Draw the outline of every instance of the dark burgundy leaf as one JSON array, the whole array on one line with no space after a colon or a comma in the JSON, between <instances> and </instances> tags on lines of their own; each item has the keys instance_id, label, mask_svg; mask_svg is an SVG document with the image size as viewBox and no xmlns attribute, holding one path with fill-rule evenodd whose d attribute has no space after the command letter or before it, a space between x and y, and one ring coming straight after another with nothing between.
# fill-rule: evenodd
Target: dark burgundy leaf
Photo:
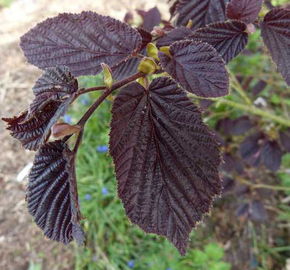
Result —
<instances>
[{"instance_id":1,"label":"dark burgundy leaf","mask_svg":"<svg viewBox=\"0 0 290 270\"><path fill-rule=\"evenodd\" d=\"M286 130L288 131L283 132L285 131L280 131L279 134L281 143L285 151L290 153L290 128L288 129Z\"/></svg>"},{"instance_id":2,"label":"dark burgundy leaf","mask_svg":"<svg viewBox=\"0 0 290 270\"><path fill-rule=\"evenodd\" d=\"M246 24L240 21L230 21L226 22L221 22L213 23L203 28L195 30L191 35L186 38L196 41L206 42L214 47L217 51L222 57L225 61L227 63L232 59L238 55L244 49L248 42L248 33L246 32L247 28Z\"/></svg>"},{"instance_id":3,"label":"dark burgundy leaf","mask_svg":"<svg viewBox=\"0 0 290 270\"><path fill-rule=\"evenodd\" d=\"M262 133L258 132L246 138L241 144L239 150L239 152L242 158L249 164L253 166L259 166L262 162L262 153L260 141L264 138Z\"/></svg>"},{"instance_id":4,"label":"dark burgundy leaf","mask_svg":"<svg viewBox=\"0 0 290 270\"><path fill-rule=\"evenodd\" d=\"M270 53L272 58L276 64L278 68L278 70L282 75L287 84L290 86L290 33L289 29L290 25L290 9L274 9L267 13L262 22L260 22L261 32L262 38Z\"/></svg>"},{"instance_id":5,"label":"dark burgundy leaf","mask_svg":"<svg viewBox=\"0 0 290 270\"><path fill-rule=\"evenodd\" d=\"M186 90L198 96L207 97L218 97L226 95L229 93L229 76L223 60L212 46L206 43L196 42L186 40L173 43L170 47L170 51L171 57L159 51L159 56L160 62L164 70L178 82Z\"/></svg>"},{"instance_id":6,"label":"dark burgundy leaf","mask_svg":"<svg viewBox=\"0 0 290 270\"><path fill-rule=\"evenodd\" d=\"M255 200L251 202L250 209L250 218L254 221L261 222L265 222L267 220L268 216L267 212L264 206L261 201Z\"/></svg>"},{"instance_id":7,"label":"dark burgundy leaf","mask_svg":"<svg viewBox=\"0 0 290 270\"><path fill-rule=\"evenodd\" d=\"M242 135L254 127L253 123L251 121L248 116L242 116L232 121L231 130L230 128L230 133L233 135Z\"/></svg>"},{"instance_id":8,"label":"dark burgundy leaf","mask_svg":"<svg viewBox=\"0 0 290 270\"><path fill-rule=\"evenodd\" d=\"M265 81L261 80L259 80L257 84L253 87L252 92L254 96L256 96L261 92L264 90L267 85L267 83Z\"/></svg>"},{"instance_id":9,"label":"dark burgundy leaf","mask_svg":"<svg viewBox=\"0 0 290 270\"><path fill-rule=\"evenodd\" d=\"M75 160L75 156L73 152L69 150L68 146L63 141L56 141L42 146L37 153L35 157L34 164L29 175L29 180L26 199L28 203L28 208L36 223L43 231L45 235L50 239L67 244L74 239L81 245L84 241L84 233L79 222L81 218L78 201L76 178L74 164Z\"/></svg>"},{"instance_id":10,"label":"dark burgundy leaf","mask_svg":"<svg viewBox=\"0 0 290 270\"><path fill-rule=\"evenodd\" d=\"M113 73L113 78L116 80L120 80L132 75L137 72L137 69L139 64L141 60L140 58L130 58L116 66L112 68L111 69ZM142 38L142 43L140 53L144 55L146 55L146 50L147 44L151 42L152 40L152 35L148 32L145 30L141 28L137 28L138 31Z\"/></svg>"},{"instance_id":11,"label":"dark burgundy leaf","mask_svg":"<svg viewBox=\"0 0 290 270\"><path fill-rule=\"evenodd\" d=\"M50 18L38 24L21 38L21 46L28 61L33 64L42 69L58 65L67 65L74 76L85 75L94 75L99 73L102 69L100 64L103 62L112 67L119 63L124 61L140 50L141 44L141 38L137 30L131 27L127 24L109 17L100 15L93 12L83 12L80 14L69 14L65 13L53 18Z\"/></svg>"},{"instance_id":12,"label":"dark burgundy leaf","mask_svg":"<svg viewBox=\"0 0 290 270\"><path fill-rule=\"evenodd\" d=\"M110 152L114 160L118 184L118 193L125 207L126 213L132 222L136 224L146 232L165 236L174 244L181 254L185 254L190 231L202 218L203 214L209 211L213 197L221 193L221 182L218 170L221 161L219 146L209 129L203 124L200 111L188 98L185 92L181 89L169 78L160 77L154 79L147 90L138 83L133 83L120 90L114 102L110 136Z\"/></svg>"},{"instance_id":13,"label":"dark burgundy leaf","mask_svg":"<svg viewBox=\"0 0 290 270\"><path fill-rule=\"evenodd\" d=\"M271 3L271 0L265 0L264 2L267 7L267 8L271 10L272 9L276 7L272 5L274 4Z\"/></svg>"},{"instance_id":14,"label":"dark burgundy leaf","mask_svg":"<svg viewBox=\"0 0 290 270\"><path fill-rule=\"evenodd\" d=\"M142 59L135 58L131 58L117 66L116 66L111 69L112 71L114 80L120 80L132 75L137 72L138 66L141 60Z\"/></svg>"},{"instance_id":15,"label":"dark burgundy leaf","mask_svg":"<svg viewBox=\"0 0 290 270\"><path fill-rule=\"evenodd\" d=\"M154 26L158 26L161 22L161 15L157 7L155 5L155 7L147 11L140 10L136 10L143 19L142 29L143 28L150 32L153 30Z\"/></svg>"},{"instance_id":16,"label":"dark burgundy leaf","mask_svg":"<svg viewBox=\"0 0 290 270\"><path fill-rule=\"evenodd\" d=\"M278 170L281 164L283 154L281 149L277 141L267 141L264 146L263 148L262 155L263 161L266 167L267 168L272 171L274 172Z\"/></svg>"},{"instance_id":17,"label":"dark burgundy leaf","mask_svg":"<svg viewBox=\"0 0 290 270\"><path fill-rule=\"evenodd\" d=\"M141 35L142 41L141 49L140 50L146 49L148 42L149 44L152 40L152 36L151 33L140 27L136 28L140 35Z\"/></svg>"},{"instance_id":18,"label":"dark burgundy leaf","mask_svg":"<svg viewBox=\"0 0 290 270\"><path fill-rule=\"evenodd\" d=\"M33 89L35 97L28 110L26 110L19 115L12 118L2 118L8 125L7 129L11 131L11 135L20 141L25 149L32 150L37 150L42 144L46 142L50 134L50 130L53 125L56 124L60 117L64 115L73 100L78 89L78 82L71 74L66 67L61 67L49 68L45 70L45 72L37 81Z\"/></svg>"},{"instance_id":19,"label":"dark burgundy leaf","mask_svg":"<svg viewBox=\"0 0 290 270\"><path fill-rule=\"evenodd\" d=\"M231 133L232 126L232 122L230 118L228 117L221 119L217 122L215 127L218 131L223 133L225 135L230 135Z\"/></svg>"},{"instance_id":20,"label":"dark burgundy leaf","mask_svg":"<svg viewBox=\"0 0 290 270\"><path fill-rule=\"evenodd\" d=\"M221 146L226 146L226 144L225 140L224 140L219 132L215 130L211 130L211 131L213 134L215 139L219 142Z\"/></svg>"},{"instance_id":21,"label":"dark burgundy leaf","mask_svg":"<svg viewBox=\"0 0 290 270\"><path fill-rule=\"evenodd\" d=\"M180 0L177 0L175 1L174 2L170 7L169 9L170 15L170 21L176 14L176 10ZM168 2L170 2L169 0Z\"/></svg>"},{"instance_id":22,"label":"dark burgundy leaf","mask_svg":"<svg viewBox=\"0 0 290 270\"><path fill-rule=\"evenodd\" d=\"M231 178L227 177L224 177L222 182L223 190L222 188L222 193L223 195L233 190L235 186L235 180Z\"/></svg>"},{"instance_id":23,"label":"dark burgundy leaf","mask_svg":"<svg viewBox=\"0 0 290 270\"><path fill-rule=\"evenodd\" d=\"M133 13L130 11L129 11L125 14L124 21L130 25L132 24L133 20Z\"/></svg>"},{"instance_id":24,"label":"dark burgundy leaf","mask_svg":"<svg viewBox=\"0 0 290 270\"><path fill-rule=\"evenodd\" d=\"M236 192L237 196L242 196L248 194L252 193L251 192L251 190L249 186L247 185L240 184L239 186L238 184L235 190L235 194Z\"/></svg>"},{"instance_id":25,"label":"dark burgundy leaf","mask_svg":"<svg viewBox=\"0 0 290 270\"><path fill-rule=\"evenodd\" d=\"M111 69L112 71L114 80L120 80L132 75L137 72L138 67L141 60L142 59L136 58L131 58L117 66L116 66ZM146 49L144 49L140 52L143 54L146 54Z\"/></svg>"},{"instance_id":26,"label":"dark burgundy leaf","mask_svg":"<svg viewBox=\"0 0 290 270\"><path fill-rule=\"evenodd\" d=\"M240 20L248 24L256 20L261 9L262 8L263 0L231 0L231 2L227 4L226 11L226 15L228 19Z\"/></svg>"},{"instance_id":27,"label":"dark burgundy leaf","mask_svg":"<svg viewBox=\"0 0 290 270\"><path fill-rule=\"evenodd\" d=\"M247 218L249 214L249 204L247 203L245 203L241 205L237 208L236 213L236 215L239 217L243 217Z\"/></svg>"},{"instance_id":28,"label":"dark burgundy leaf","mask_svg":"<svg viewBox=\"0 0 290 270\"><path fill-rule=\"evenodd\" d=\"M68 68L64 66L59 67L54 67L46 69L44 74L37 80L33 88L33 92L35 96L35 98L31 104L29 110L29 115L33 116L45 106L52 101L58 101L62 102L70 98L70 102L73 100L78 89L78 82L72 75L69 71Z\"/></svg>"},{"instance_id":29,"label":"dark burgundy leaf","mask_svg":"<svg viewBox=\"0 0 290 270\"><path fill-rule=\"evenodd\" d=\"M201 99L199 103L199 104L202 109L206 109L210 107L214 102L214 101L206 99Z\"/></svg>"},{"instance_id":30,"label":"dark burgundy leaf","mask_svg":"<svg viewBox=\"0 0 290 270\"><path fill-rule=\"evenodd\" d=\"M159 39L158 40L156 44L156 45L158 48L166 46L170 46L173 42L178 41L185 39L188 35L192 34L193 31L190 29L186 27L179 27L174 29L165 36Z\"/></svg>"},{"instance_id":31,"label":"dark burgundy leaf","mask_svg":"<svg viewBox=\"0 0 290 270\"><path fill-rule=\"evenodd\" d=\"M240 174L242 174L244 169L243 166L242 162L240 161L235 157L229 153L225 153L223 157L224 162L221 167L221 170L229 173L230 172L235 171Z\"/></svg>"},{"instance_id":32,"label":"dark burgundy leaf","mask_svg":"<svg viewBox=\"0 0 290 270\"><path fill-rule=\"evenodd\" d=\"M50 129L65 112L69 104L67 101L63 103L53 101L42 109L35 117L31 118L28 113L28 110L26 110L19 115L12 118L2 118L2 120L8 123L7 129L11 132L11 136L19 140L24 148L30 150L37 150L42 144L46 142L50 134Z\"/></svg>"},{"instance_id":33,"label":"dark burgundy leaf","mask_svg":"<svg viewBox=\"0 0 290 270\"><path fill-rule=\"evenodd\" d=\"M176 13L178 13L177 24L179 26L186 26L189 20L192 20L193 24L192 28L195 29L205 26L211 23L220 21L221 22L226 20L225 12L227 3L230 1L228 0L180 0L178 6L177 4Z\"/></svg>"}]
</instances>

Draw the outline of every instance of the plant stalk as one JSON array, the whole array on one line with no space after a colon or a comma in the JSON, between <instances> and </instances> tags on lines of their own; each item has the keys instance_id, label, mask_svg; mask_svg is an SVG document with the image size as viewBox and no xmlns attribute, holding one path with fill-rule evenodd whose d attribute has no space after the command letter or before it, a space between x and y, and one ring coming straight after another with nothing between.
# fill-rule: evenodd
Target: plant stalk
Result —
<instances>
[{"instance_id":1,"label":"plant stalk","mask_svg":"<svg viewBox=\"0 0 290 270\"><path fill-rule=\"evenodd\" d=\"M275 122L284 126L290 127L290 120L285 119L267 111L257 108L254 106L250 105L246 105L231 101L232 100L225 99L221 99L217 101L220 103L218 104L225 104L230 106L253 114L256 115L269 119Z\"/></svg>"},{"instance_id":2,"label":"plant stalk","mask_svg":"<svg viewBox=\"0 0 290 270\"><path fill-rule=\"evenodd\" d=\"M252 103L250 99L248 98L241 85L237 79L235 75L230 72L229 72L232 82L231 86L236 90L243 99L246 104L248 105L252 105Z\"/></svg>"},{"instance_id":3,"label":"plant stalk","mask_svg":"<svg viewBox=\"0 0 290 270\"><path fill-rule=\"evenodd\" d=\"M126 85L127 84L145 75L141 72L138 72L134 74L112 85L111 89L105 88L106 90L92 105L83 116L79 121L77 124L78 125L83 127L87 121L93 113L104 100L115 90ZM89 91L95 91L90 89L93 89L91 88L87 88L91 90Z\"/></svg>"}]
</instances>

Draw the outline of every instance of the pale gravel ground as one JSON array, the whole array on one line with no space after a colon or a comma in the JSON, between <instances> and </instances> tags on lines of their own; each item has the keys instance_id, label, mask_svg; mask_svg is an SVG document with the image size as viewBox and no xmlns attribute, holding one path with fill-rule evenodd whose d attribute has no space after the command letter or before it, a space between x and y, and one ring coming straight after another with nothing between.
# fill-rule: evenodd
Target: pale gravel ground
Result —
<instances>
[{"instance_id":1,"label":"pale gravel ground","mask_svg":"<svg viewBox=\"0 0 290 270\"><path fill-rule=\"evenodd\" d=\"M127 10L148 9L157 6L168 19L168 7L165 0L148 1L144 0L96 0L92 1L78 0L16 0L10 7L0 10L0 116L11 116L19 112L26 107L33 97L31 91L32 86L41 73L38 69L26 63L18 44L19 38L23 34L37 23L49 17L53 17L59 13L66 12L78 13L84 10L90 10L122 20ZM4 125L0 121L0 140L1 144L0 159L0 270L15 270L28 269L29 262L35 262L42 263L43 269L52 270L72 269L73 261L72 246L64 248L45 240L40 231L32 222L27 212L26 205L24 200L26 180L21 183L16 182L16 176L27 163L33 161L33 153L22 149L19 143L10 137L4 129Z\"/></svg>"}]
</instances>

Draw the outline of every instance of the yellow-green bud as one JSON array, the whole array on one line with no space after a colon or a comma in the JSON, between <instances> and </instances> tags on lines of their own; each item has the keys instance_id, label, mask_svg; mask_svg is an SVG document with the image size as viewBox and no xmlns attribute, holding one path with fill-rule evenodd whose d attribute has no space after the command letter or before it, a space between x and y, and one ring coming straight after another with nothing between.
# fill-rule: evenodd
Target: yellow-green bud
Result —
<instances>
[{"instance_id":1,"label":"yellow-green bud","mask_svg":"<svg viewBox=\"0 0 290 270\"><path fill-rule=\"evenodd\" d=\"M111 89L113 82L112 72L109 66L104 63L101 63L101 64L103 71L103 75L104 83L108 89Z\"/></svg>"},{"instance_id":2,"label":"yellow-green bud","mask_svg":"<svg viewBox=\"0 0 290 270\"><path fill-rule=\"evenodd\" d=\"M162 52L168 56L171 57L170 50L169 46L164 46L166 47L161 47L160 50Z\"/></svg>"},{"instance_id":3,"label":"yellow-green bud","mask_svg":"<svg viewBox=\"0 0 290 270\"><path fill-rule=\"evenodd\" d=\"M151 74L155 72L157 68L157 66L154 60L155 59L153 59L149 57L144 57L141 61L138 67L138 71L141 72L145 73L146 74Z\"/></svg>"},{"instance_id":4,"label":"yellow-green bud","mask_svg":"<svg viewBox=\"0 0 290 270\"><path fill-rule=\"evenodd\" d=\"M158 50L156 46L154 46L156 45L152 43L148 43L147 46L147 52L148 56L153 58L158 61L159 61L158 54Z\"/></svg>"}]
</instances>

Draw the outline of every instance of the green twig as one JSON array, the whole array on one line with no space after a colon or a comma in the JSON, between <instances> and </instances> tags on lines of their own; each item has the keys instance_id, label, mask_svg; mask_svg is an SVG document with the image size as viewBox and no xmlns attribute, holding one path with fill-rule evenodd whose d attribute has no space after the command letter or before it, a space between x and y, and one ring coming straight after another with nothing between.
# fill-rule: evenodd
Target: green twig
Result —
<instances>
[{"instance_id":1,"label":"green twig","mask_svg":"<svg viewBox=\"0 0 290 270\"><path fill-rule=\"evenodd\" d=\"M252 102L247 96L241 85L238 81L235 75L230 72L229 72L231 79L232 84L231 85L234 90L239 93L239 94L243 99L245 103L245 104L250 105L252 105Z\"/></svg>"},{"instance_id":2,"label":"green twig","mask_svg":"<svg viewBox=\"0 0 290 270\"><path fill-rule=\"evenodd\" d=\"M254 189L266 189L282 191L290 191L290 187L276 186L269 185L265 184L257 184L251 183L251 182L244 179L238 176L236 178L242 183L249 186Z\"/></svg>"},{"instance_id":3,"label":"green twig","mask_svg":"<svg viewBox=\"0 0 290 270\"><path fill-rule=\"evenodd\" d=\"M220 104L224 104L249 113L260 116L264 118L272 120L272 121L282 125L285 126L290 127L290 120L285 119L267 111L254 107L256 106L250 105L246 105L235 102L232 101L227 99L222 98L218 100L219 105Z\"/></svg>"}]
</instances>

